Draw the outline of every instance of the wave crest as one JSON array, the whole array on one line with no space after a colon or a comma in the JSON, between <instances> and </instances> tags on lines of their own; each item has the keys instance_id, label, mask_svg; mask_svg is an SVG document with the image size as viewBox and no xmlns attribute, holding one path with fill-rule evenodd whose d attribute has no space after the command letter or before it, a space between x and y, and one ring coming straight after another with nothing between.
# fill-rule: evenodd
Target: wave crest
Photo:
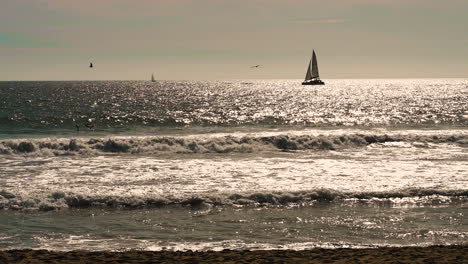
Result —
<instances>
[{"instance_id":1,"label":"wave crest","mask_svg":"<svg viewBox=\"0 0 468 264\"><path fill-rule=\"evenodd\" d=\"M149 208L158 208L166 206L181 206L190 208L208 206L289 206L293 205L310 206L326 203L338 203L352 205L358 203L380 206L417 205L429 206L462 202L468 202L468 190L411 189L385 192L359 192L355 193L326 189L295 192L269 192L222 194L214 196L203 195L184 197L149 197L127 196L95 196L71 193L55 192L44 194L14 194L5 190L0 191L0 209L21 210L37 210L46 211L69 208L124 208L128 209Z\"/></svg>"},{"instance_id":2,"label":"wave crest","mask_svg":"<svg viewBox=\"0 0 468 264\"><path fill-rule=\"evenodd\" d=\"M442 136L438 135L392 135L350 134L348 135L329 135L325 136L305 135L246 136L240 137L229 136L219 137L209 137L201 135L196 137L138 137L116 138L75 138L71 139L63 138L30 139L24 140L13 139L0 141L0 154L13 155L17 154L58 155L78 155L112 153L149 154L165 152L178 153L248 153L267 150L285 151L298 150L335 150L347 148L366 146L372 144L381 144L391 142L410 142L416 147L427 147L427 143L452 143L468 147L468 134Z\"/></svg>"}]
</instances>

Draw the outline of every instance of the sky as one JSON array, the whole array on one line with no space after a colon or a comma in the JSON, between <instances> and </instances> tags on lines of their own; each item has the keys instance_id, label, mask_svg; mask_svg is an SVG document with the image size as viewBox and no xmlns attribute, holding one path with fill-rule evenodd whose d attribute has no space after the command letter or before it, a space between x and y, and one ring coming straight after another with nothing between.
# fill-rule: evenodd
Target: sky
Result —
<instances>
[{"instance_id":1,"label":"sky","mask_svg":"<svg viewBox=\"0 0 468 264\"><path fill-rule=\"evenodd\" d=\"M468 0L222 0L0 0L0 80L148 80L153 72L157 79L170 80L259 79L303 79L313 48L317 54L321 79L363 78L468 78ZM88 69L89 61L96 66ZM250 68L258 63L262 67Z\"/></svg>"}]
</instances>

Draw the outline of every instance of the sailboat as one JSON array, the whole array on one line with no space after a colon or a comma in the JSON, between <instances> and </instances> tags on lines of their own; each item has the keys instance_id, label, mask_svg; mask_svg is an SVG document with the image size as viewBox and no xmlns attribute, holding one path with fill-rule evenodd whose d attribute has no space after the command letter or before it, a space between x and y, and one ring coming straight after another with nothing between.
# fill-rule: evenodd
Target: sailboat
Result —
<instances>
[{"instance_id":1,"label":"sailboat","mask_svg":"<svg viewBox=\"0 0 468 264\"><path fill-rule=\"evenodd\" d=\"M154 74L152 74L151 77L151 82L156 82L155 77L154 79Z\"/></svg>"},{"instance_id":2,"label":"sailboat","mask_svg":"<svg viewBox=\"0 0 468 264\"><path fill-rule=\"evenodd\" d=\"M312 57L311 59L308 66L305 79L302 83L302 85L323 85L325 84L321 79L320 81L319 74L317 60L316 55L314 49L313 52Z\"/></svg>"}]
</instances>

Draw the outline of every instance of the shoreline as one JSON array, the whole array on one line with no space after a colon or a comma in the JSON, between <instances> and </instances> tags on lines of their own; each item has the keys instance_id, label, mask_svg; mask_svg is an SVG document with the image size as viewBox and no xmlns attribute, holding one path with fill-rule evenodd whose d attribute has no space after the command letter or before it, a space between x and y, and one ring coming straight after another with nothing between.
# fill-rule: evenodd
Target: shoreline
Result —
<instances>
[{"instance_id":1,"label":"shoreline","mask_svg":"<svg viewBox=\"0 0 468 264\"><path fill-rule=\"evenodd\" d=\"M212 251L138 251L133 250L120 252L100 251L95 252L89 251L72 251L68 252L24 249L0 251L0 263L4 264L17 263L67 263L71 264L78 263L344 263L364 263L368 264L377 263L418 263L449 264L465 263L468 258L468 245L452 245L448 246L410 247L388 247L357 249L340 248L336 249L324 249L320 248L308 250L295 251L291 250L268 250L250 251L246 250L240 251L234 250Z\"/></svg>"}]
</instances>

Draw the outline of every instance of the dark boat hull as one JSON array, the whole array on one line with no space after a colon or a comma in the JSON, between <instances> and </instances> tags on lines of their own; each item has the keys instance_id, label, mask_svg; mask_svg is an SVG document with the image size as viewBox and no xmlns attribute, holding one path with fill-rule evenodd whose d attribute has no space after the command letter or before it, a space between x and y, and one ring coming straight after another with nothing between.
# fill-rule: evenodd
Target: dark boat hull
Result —
<instances>
[{"instance_id":1,"label":"dark boat hull","mask_svg":"<svg viewBox=\"0 0 468 264\"><path fill-rule=\"evenodd\" d=\"M310 81L306 81L302 82L302 85L324 85L325 83L323 81L319 80L308 80Z\"/></svg>"}]
</instances>

